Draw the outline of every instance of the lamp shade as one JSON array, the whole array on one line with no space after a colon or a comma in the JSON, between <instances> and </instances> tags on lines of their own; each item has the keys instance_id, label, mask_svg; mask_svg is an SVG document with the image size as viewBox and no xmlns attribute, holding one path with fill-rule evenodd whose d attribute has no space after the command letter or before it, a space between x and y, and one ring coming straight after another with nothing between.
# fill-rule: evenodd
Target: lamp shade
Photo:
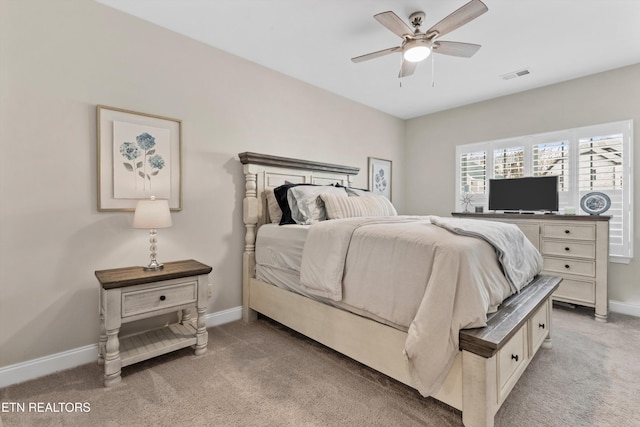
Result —
<instances>
[{"instance_id":1,"label":"lamp shade","mask_svg":"<svg viewBox=\"0 0 640 427\"><path fill-rule=\"evenodd\" d=\"M172 221L168 201L163 199L156 199L153 197L149 200L139 200L136 205L133 222L133 228L142 228L147 229L166 228L172 226Z\"/></svg>"}]
</instances>

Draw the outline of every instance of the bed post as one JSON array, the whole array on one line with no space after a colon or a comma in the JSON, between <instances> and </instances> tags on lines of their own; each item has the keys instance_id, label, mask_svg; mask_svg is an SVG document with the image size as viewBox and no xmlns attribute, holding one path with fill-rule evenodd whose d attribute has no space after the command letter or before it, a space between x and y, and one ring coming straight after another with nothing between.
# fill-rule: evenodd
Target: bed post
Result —
<instances>
[{"instance_id":1,"label":"bed post","mask_svg":"<svg viewBox=\"0 0 640 427\"><path fill-rule=\"evenodd\" d=\"M243 312L242 317L245 322L250 322L257 319L257 312L249 308L250 292L250 279L255 275L255 249L256 231L258 220L260 215L257 194L257 176L250 165L244 164L245 188L245 197L243 201L243 221L246 227L245 242L245 247L243 257Z\"/></svg>"}]
</instances>

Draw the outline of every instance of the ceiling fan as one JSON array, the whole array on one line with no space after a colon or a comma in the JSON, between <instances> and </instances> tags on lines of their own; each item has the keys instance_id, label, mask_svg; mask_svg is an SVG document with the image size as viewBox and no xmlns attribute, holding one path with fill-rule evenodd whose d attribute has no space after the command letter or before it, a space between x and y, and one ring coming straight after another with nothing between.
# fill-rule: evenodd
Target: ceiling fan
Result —
<instances>
[{"instance_id":1,"label":"ceiling fan","mask_svg":"<svg viewBox=\"0 0 640 427\"><path fill-rule=\"evenodd\" d=\"M403 39L402 45L355 57L350 60L357 63L376 58L395 52L401 52L404 56L398 77L404 77L413 74L418 63L428 57L432 52L461 57L472 57L482 45L448 41L440 41L438 38L460 27L488 11L488 7L481 0L471 0L433 26L425 32L421 32L419 28L422 24L426 14L420 11L410 14L409 20L414 29L412 29L392 11L384 12L374 15L375 19L388 29Z\"/></svg>"}]
</instances>

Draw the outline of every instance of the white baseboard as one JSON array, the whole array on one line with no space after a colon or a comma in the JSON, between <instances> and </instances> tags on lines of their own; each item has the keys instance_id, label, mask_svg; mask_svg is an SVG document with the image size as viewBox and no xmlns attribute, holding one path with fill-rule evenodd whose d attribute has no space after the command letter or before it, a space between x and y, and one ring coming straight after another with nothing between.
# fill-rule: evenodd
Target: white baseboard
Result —
<instances>
[{"instance_id":1,"label":"white baseboard","mask_svg":"<svg viewBox=\"0 0 640 427\"><path fill-rule=\"evenodd\" d=\"M74 349L0 368L0 388L37 378L85 364L97 361L98 353L98 344L94 344ZM206 315L206 328L217 326L242 319L242 306Z\"/></svg>"},{"instance_id":2,"label":"white baseboard","mask_svg":"<svg viewBox=\"0 0 640 427\"><path fill-rule=\"evenodd\" d=\"M633 316L640 317L640 305L631 304L618 301L610 300L609 303L609 307L610 311L614 312Z\"/></svg>"}]
</instances>

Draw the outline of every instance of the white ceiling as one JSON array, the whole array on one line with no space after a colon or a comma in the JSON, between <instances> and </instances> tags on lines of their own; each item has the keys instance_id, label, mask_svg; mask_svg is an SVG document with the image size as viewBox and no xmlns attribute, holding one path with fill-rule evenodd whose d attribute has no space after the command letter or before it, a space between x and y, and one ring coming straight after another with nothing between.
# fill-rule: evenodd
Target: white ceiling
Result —
<instances>
[{"instance_id":1,"label":"white ceiling","mask_svg":"<svg viewBox=\"0 0 640 427\"><path fill-rule=\"evenodd\" d=\"M400 54L396 53L358 64L350 62L351 57L399 45L402 40L372 18L375 13L391 10L407 22L409 14L420 9L426 13L424 31L456 9L465 4L466 0L96 0L102 3L300 80L398 117L406 119L579 77L640 62L640 0L483 0L490 11L441 39L481 44L482 48L470 59L434 54L434 76L430 57L421 63L413 76L399 80ZM530 69L530 75L503 81L501 75L526 68Z\"/></svg>"}]
</instances>

